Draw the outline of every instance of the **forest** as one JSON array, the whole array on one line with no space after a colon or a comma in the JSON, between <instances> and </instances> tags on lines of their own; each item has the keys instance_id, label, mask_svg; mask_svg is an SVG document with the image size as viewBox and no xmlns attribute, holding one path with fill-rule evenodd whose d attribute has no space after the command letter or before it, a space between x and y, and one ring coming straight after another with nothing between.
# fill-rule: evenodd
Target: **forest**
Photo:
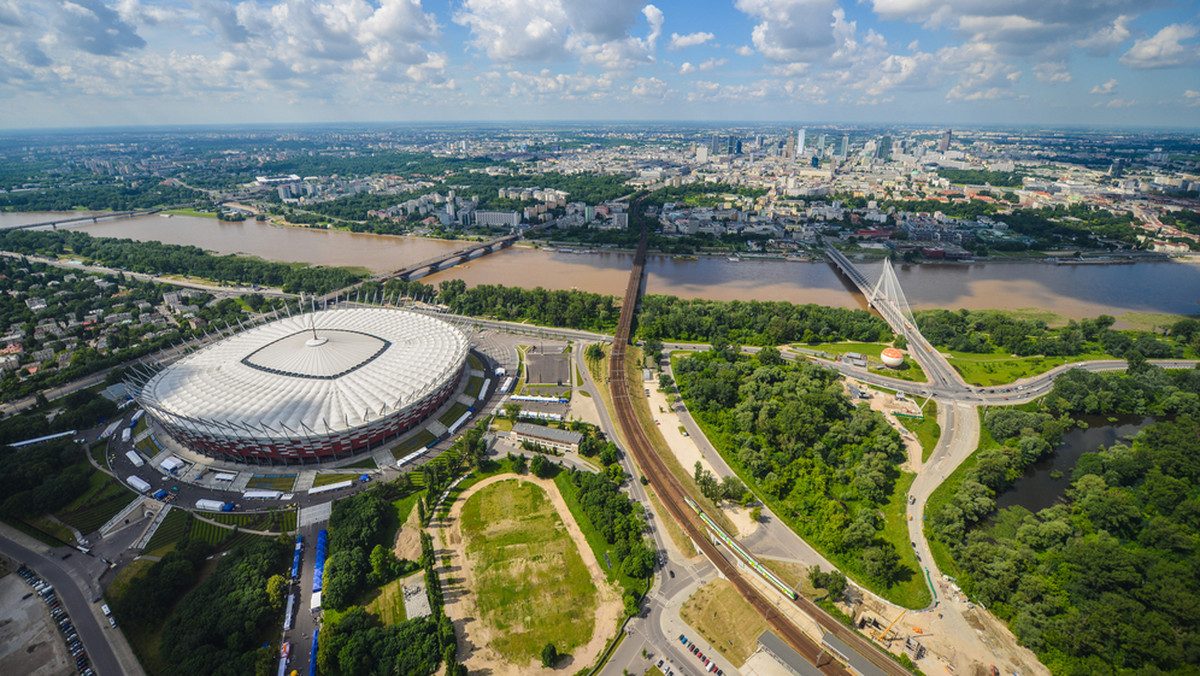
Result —
<instances>
[{"instance_id":1,"label":"forest","mask_svg":"<svg viewBox=\"0 0 1200 676\"><path fill-rule=\"evenodd\" d=\"M285 569L291 551L287 538L259 538L248 544L237 548L221 558L215 571L181 599L163 625L160 649L166 676L204 674L215 676L267 676L275 671L276 651L260 646L268 626L279 622L283 605L273 605L267 591L269 578ZM162 575L172 574L172 566L164 566Z\"/></svg>"},{"instance_id":2,"label":"forest","mask_svg":"<svg viewBox=\"0 0 1200 676\"><path fill-rule=\"evenodd\" d=\"M1034 513L1015 507L998 514L993 527L972 529L956 548L956 559L963 572L963 588L1009 624L1017 636L1055 675L1193 673L1200 660L1200 517L1200 423L1190 416L1146 427L1129 446L1122 444L1081 456L1075 467L1066 502Z\"/></svg>"},{"instance_id":3,"label":"forest","mask_svg":"<svg viewBox=\"0 0 1200 676\"><path fill-rule=\"evenodd\" d=\"M394 508L381 495L387 490L380 484L369 490L335 502L330 518L328 530L330 534L329 553L324 573L323 592L323 605L338 610L346 608L359 599L363 593L417 569L415 561L397 560L390 546L389 536L394 526Z\"/></svg>"},{"instance_id":4,"label":"forest","mask_svg":"<svg viewBox=\"0 0 1200 676\"><path fill-rule=\"evenodd\" d=\"M643 579L652 573L655 562L653 553L646 544L644 533L647 527L640 505L621 492L620 486L604 473L593 473L572 469L569 474L569 480L577 489L576 495L587 519L609 545L613 545L622 572L632 578Z\"/></svg>"},{"instance_id":5,"label":"forest","mask_svg":"<svg viewBox=\"0 0 1200 676\"><path fill-rule=\"evenodd\" d=\"M110 183L76 187L5 193L0 193L0 210L15 211L68 211L78 208L97 211L109 210L122 211L186 204L204 198L204 194L198 191L150 180L128 183Z\"/></svg>"},{"instance_id":6,"label":"forest","mask_svg":"<svg viewBox=\"0 0 1200 676\"><path fill-rule=\"evenodd\" d=\"M902 564L895 546L880 536L883 525L878 509L890 499L899 473L896 466L907 457L898 434L865 403L853 408L845 397L837 374L810 363L785 363L774 348L764 349L754 356L741 355L729 348L714 345L712 350L680 358L675 365L676 378L687 405L725 459L764 502L792 528L840 567L887 588L914 577L918 573Z\"/></svg>"},{"instance_id":7,"label":"forest","mask_svg":"<svg viewBox=\"0 0 1200 676\"><path fill-rule=\"evenodd\" d=\"M0 445L0 461L5 469L0 474L0 516L22 519L56 511L87 491L93 468L86 462L82 448L72 438L62 438L18 449ZM38 434L17 429L9 433L22 438L32 438Z\"/></svg>"},{"instance_id":8,"label":"forest","mask_svg":"<svg viewBox=\"0 0 1200 676\"><path fill-rule=\"evenodd\" d=\"M921 310L914 314L918 327L931 344L956 351L987 354L998 350L1019 356L1069 356L1100 352L1123 358L1135 352L1146 358L1169 358L1182 356L1186 346L1193 343L1200 348L1200 323L1193 319L1180 319L1168 331L1169 340L1163 340L1148 331L1128 332L1111 330L1116 318L1103 314L1094 319L1070 320L1065 327L1050 329L1044 321L1019 319L1005 312L990 310L969 311L964 310Z\"/></svg>"},{"instance_id":9,"label":"forest","mask_svg":"<svg viewBox=\"0 0 1200 676\"><path fill-rule=\"evenodd\" d=\"M250 168L247 176L269 174L296 174L302 176L365 176L389 174L408 177L420 176L439 177L450 173L494 166L506 166L505 162L497 162L485 157L475 158L437 157L429 153L383 152L377 153L345 155L321 154L304 155L282 160L264 162Z\"/></svg>"},{"instance_id":10,"label":"forest","mask_svg":"<svg viewBox=\"0 0 1200 676\"><path fill-rule=\"evenodd\" d=\"M185 275L216 281L277 287L291 293L324 293L345 287L360 280L362 276L342 268L277 263L231 255L219 256L208 253L197 247L91 236L83 232L59 230L55 231L7 230L0 233L0 248L21 254L72 255L108 266L149 274Z\"/></svg>"},{"instance_id":11,"label":"forest","mask_svg":"<svg viewBox=\"0 0 1200 676\"><path fill-rule=\"evenodd\" d=\"M768 301L716 301L701 299L686 300L672 296L646 295L637 319L637 336L643 339L676 340L711 342L719 339L742 345L773 346L788 342L834 342L844 340L872 342L892 339L892 333L885 322L865 311Z\"/></svg>"}]
</instances>

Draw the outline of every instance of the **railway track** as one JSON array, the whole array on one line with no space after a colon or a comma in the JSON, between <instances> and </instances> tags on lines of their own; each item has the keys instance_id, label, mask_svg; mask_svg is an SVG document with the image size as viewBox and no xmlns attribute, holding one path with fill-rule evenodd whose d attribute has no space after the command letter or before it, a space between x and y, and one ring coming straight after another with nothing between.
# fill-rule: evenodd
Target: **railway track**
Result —
<instances>
[{"instance_id":1,"label":"railway track","mask_svg":"<svg viewBox=\"0 0 1200 676\"><path fill-rule=\"evenodd\" d=\"M653 448L635 413L625 369L625 355L639 298L645 264L648 234L643 227L624 299L610 358L609 384L616 416L635 461L658 494L666 509L687 535L748 602L763 616L772 630L825 674L846 675L851 673L777 610L772 602L766 598L720 553L693 518L694 513L685 503L686 491ZM794 603L817 622L824 631L837 637L853 648L858 654L886 673L903 676L909 673L901 666L879 652L877 648L804 597L799 597Z\"/></svg>"}]
</instances>

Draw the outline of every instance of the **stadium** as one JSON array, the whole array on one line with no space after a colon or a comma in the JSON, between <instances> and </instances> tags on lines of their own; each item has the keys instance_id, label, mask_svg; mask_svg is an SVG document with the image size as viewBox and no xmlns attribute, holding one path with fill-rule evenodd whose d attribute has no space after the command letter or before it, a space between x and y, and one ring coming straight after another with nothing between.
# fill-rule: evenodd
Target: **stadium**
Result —
<instances>
[{"instance_id":1,"label":"stadium","mask_svg":"<svg viewBox=\"0 0 1200 676\"><path fill-rule=\"evenodd\" d=\"M440 319L404 310L373 308L328 310L288 317L250 328L184 357L135 386L137 400L162 429L188 448L212 457L262 464L298 464L345 457L388 441L424 420L453 394L465 368L470 343L463 331Z\"/></svg>"}]
</instances>

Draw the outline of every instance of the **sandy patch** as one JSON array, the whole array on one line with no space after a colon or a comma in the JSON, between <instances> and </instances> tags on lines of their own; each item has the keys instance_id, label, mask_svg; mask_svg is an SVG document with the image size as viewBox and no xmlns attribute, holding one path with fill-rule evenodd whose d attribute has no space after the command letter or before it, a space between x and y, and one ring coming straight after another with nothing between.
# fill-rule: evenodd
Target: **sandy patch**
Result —
<instances>
[{"instance_id":1,"label":"sandy patch","mask_svg":"<svg viewBox=\"0 0 1200 676\"><path fill-rule=\"evenodd\" d=\"M398 559L407 559L413 561L419 560L421 555L419 511L415 506L410 512L406 521L398 530L393 548L395 555Z\"/></svg>"},{"instance_id":2,"label":"sandy patch","mask_svg":"<svg viewBox=\"0 0 1200 676\"><path fill-rule=\"evenodd\" d=\"M860 391L867 392L871 395L868 399L851 399L852 403L856 404L861 401L866 401L872 410L882 413L884 418L899 434L904 444L908 460L903 469L913 472L919 472L922 466L922 456L923 450L917 437L900 423L893 414L896 410L905 411L906 409L897 407L893 402L893 395L877 391L858 381L852 381L859 387ZM843 382L843 388L848 398L850 396L848 385L852 379L846 378Z\"/></svg>"},{"instance_id":3,"label":"sandy patch","mask_svg":"<svg viewBox=\"0 0 1200 676\"><path fill-rule=\"evenodd\" d=\"M458 659L472 673L486 673L495 676L516 676L528 674L573 673L594 663L614 633L623 611L623 604L617 590L608 583L583 534L553 481L527 476L505 474L487 478L471 487L455 500L446 519L440 527L444 549L435 554L440 563L445 555L450 557L450 565L441 567L438 572L443 581L446 613L454 623L459 645ZM535 483L545 491L580 553L597 589L597 603L593 635L588 643L575 649L570 659L562 659L556 669L543 668L537 660L521 666L507 662L491 647L492 631L481 622L472 589L474 580L466 560L459 520L463 506L469 497L479 490L497 481L514 480Z\"/></svg>"}]
</instances>

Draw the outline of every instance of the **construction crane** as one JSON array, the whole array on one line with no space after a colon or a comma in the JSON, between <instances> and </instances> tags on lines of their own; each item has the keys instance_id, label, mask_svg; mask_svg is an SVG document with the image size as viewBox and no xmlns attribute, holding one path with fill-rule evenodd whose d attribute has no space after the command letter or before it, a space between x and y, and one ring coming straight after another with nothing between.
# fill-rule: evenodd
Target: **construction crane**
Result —
<instances>
[{"instance_id":1,"label":"construction crane","mask_svg":"<svg viewBox=\"0 0 1200 676\"><path fill-rule=\"evenodd\" d=\"M907 609L904 609L896 618L892 620L887 627L881 630L877 630L872 637L874 641L877 641L888 643L896 638L891 631L896 624L907 612Z\"/></svg>"}]
</instances>

